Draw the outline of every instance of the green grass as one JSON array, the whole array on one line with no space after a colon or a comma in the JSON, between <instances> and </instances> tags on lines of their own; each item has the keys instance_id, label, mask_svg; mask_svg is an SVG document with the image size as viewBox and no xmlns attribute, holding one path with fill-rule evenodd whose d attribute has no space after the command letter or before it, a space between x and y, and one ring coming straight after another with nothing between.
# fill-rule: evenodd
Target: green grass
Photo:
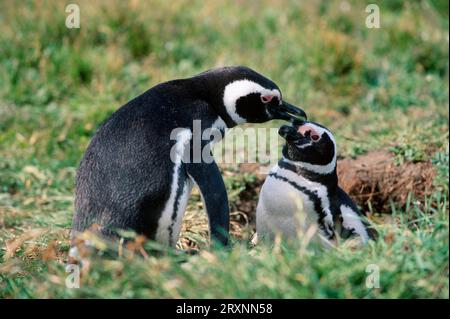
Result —
<instances>
[{"instance_id":1,"label":"green grass","mask_svg":"<svg viewBox=\"0 0 450 319\"><path fill-rule=\"evenodd\" d=\"M367 29L364 24L366 3L360 1L311 1L306 2L265 0L257 3L218 1L151 1L131 1L128 5L121 1L79 1L81 12L81 29L65 28L65 3L60 1L0 2L0 220L0 298L79 297L270 297L289 298L326 297L377 298L448 297L448 102L448 1L379 1L382 29ZM101 122L122 104L159 82L192 75L212 67L236 64L248 65L271 78L279 85L286 100L302 106L311 119L329 126L336 135L340 156L356 156L376 149L387 148L395 154L396 164L429 161L435 165L437 173L432 196L424 199L410 199L409 205L401 207L393 203L391 211L376 219L380 239L360 251L345 246L325 251L312 244L279 245L249 249L245 236L235 239L236 244L230 252L205 248L198 256L179 256L169 251L158 257L123 256L119 259L92 257L89 270L83 277L81 289L66 289L64 285L69 232L72 214L75 171L88 142ZM236 213L238 196L255 178L250 174L236 174L236 167L229 167L226 179L232 209ZM198 195L194 195L187 209L195 219L203 219L201 230L191 229L190 235L205 242L205 221ZM42 229L43 233L24 242L13 257L6 260L6 244L35 229ZM366 266L376 263L380 270L380 289L366 289ZM56 258L44 258L55 246ZM263 127L278 127L280 122L271 122Z\"/></svg>"}]
</instances>

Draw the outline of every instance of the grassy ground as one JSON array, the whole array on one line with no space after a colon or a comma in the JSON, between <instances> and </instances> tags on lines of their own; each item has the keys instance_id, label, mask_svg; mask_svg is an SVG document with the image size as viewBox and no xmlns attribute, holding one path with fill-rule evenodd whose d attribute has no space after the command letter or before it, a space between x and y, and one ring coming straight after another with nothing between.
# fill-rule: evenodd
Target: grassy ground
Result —
<instances>
[{"instance_id":1,"label":"grassy ground","mask_svg":"<svg viewBox=\"0 0 450 319\"><path fill-rule=\"evenodd\" d=\"M448 254L448 101L448 1L379 1L382 29L365 28L365 3L360 1L281 1L267 0L254 3L219 1L129 1L79 1L81 12L81 29L65 28L65 3L60 1L0 1L0 229L0 298L81 297L264 297L289 298L330 297L373 298L449 297ZM191 241L204 247L199 255L187 257L167 250L159 256L142 257L139 240L135 245L135 254L125 251L119 259L93 256L83 269L81 289L67 289L64 284L69 232L72 214L75 170L86 146L99 124L123 103L161 81L195 74L211 67L234 64L248 65L273 79L281 88L286 99L302 106L313 120L324 123L335 132L341 156L355 156L375 149L388 148L394 153L397 163L431 161L437 169L432 195L422 198L411 198L405 206L392 203L390 210L375 218L380 239L360 251L344 245L326 252L305 240L293 246L278 243L271 247L249 248L247 241L251 226L236 222L244 217L237 203L240 194L248 188L255 176L236 173L236 167L224 168L234 220L235 245L231 252L206 248L206 222L197 193L190 200L181 245ZM365 285L371 263L380 269L380 288L370 289ZM265 127L276 127L281 123L269 123Z\"/></svg>"}]
</instances>

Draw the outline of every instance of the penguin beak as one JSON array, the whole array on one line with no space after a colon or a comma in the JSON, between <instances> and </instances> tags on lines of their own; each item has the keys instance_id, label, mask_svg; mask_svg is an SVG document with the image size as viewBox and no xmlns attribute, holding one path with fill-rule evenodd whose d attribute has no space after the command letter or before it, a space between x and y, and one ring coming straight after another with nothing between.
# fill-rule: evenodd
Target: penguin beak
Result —
<instances>
[{"instance_id":1,"label":"penguin beak","mask_svg":"<svg viewBox=\"0 0 450 319\"><path fill-rule=\"evenodd\" d=\"M282 125L284 126L281 126L278 132L278 134L282 137L287 141L294 141L299 139L300 137L297 130L294 127L286 125Z\"/></svg>"},{"instance_id":2,"label":"penguin beak","mask_svg":"<svg viewBox=\"0 0 450 319\"><path fill-rule=\"evenodd\" d=\"M301 109L287 102L283 101L281 105L274 107L271 111L272 114L274 119L280 119L284 120L298 123L302 123L306 121L307 120L307 116L305 112Z\"/></svg>"}]
</instances>

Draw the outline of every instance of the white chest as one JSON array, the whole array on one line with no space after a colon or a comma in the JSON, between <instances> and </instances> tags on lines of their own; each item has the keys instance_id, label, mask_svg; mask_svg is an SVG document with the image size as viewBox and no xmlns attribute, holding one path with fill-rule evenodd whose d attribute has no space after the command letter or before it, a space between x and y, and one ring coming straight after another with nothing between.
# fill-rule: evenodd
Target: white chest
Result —
<instances>
[{"instance_id":1,"label":"white chest","mask_svg":"<svg viewBox=\"0 0 450 319\"><path fill-rule=\"evenodd\" d=\"M319 202L321 208L329 209L329 201L327 195L327 189L322 185L305 179L290 171L282 169L277 166L271 172L276 174L272 176L270 174L262 187L257 209L257 229L258 237L273 237L275 233L279 233L286 237L291 238L296 237L300 230L305 230L317 222L319 217L315 203Z\"/></svg>"}]
</instances>

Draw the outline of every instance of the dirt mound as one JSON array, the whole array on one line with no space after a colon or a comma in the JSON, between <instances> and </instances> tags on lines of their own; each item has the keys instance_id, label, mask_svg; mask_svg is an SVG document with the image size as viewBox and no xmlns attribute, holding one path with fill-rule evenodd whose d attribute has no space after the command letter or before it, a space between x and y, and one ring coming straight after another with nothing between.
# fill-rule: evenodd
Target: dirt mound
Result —
<instances>
[{"instance_id":1,"label":"dirt mound","mask_svg":"<svg viewBox=\"0 0 450 319\"><path fill-rule=\"evenodd\" d=\"M393 202L401 207L405 206L409 192L417 199L421 200L427 195L431 193L436 170L430 162L406 163L397 166L394 161L394 157L389 151L383 150L370 152L355 159L346 158L338 161L338 168L339 184L359 205L368 210L369 203L375 211L382 212L390 211L390 203Z\"/></svg>"}]
</instances>

